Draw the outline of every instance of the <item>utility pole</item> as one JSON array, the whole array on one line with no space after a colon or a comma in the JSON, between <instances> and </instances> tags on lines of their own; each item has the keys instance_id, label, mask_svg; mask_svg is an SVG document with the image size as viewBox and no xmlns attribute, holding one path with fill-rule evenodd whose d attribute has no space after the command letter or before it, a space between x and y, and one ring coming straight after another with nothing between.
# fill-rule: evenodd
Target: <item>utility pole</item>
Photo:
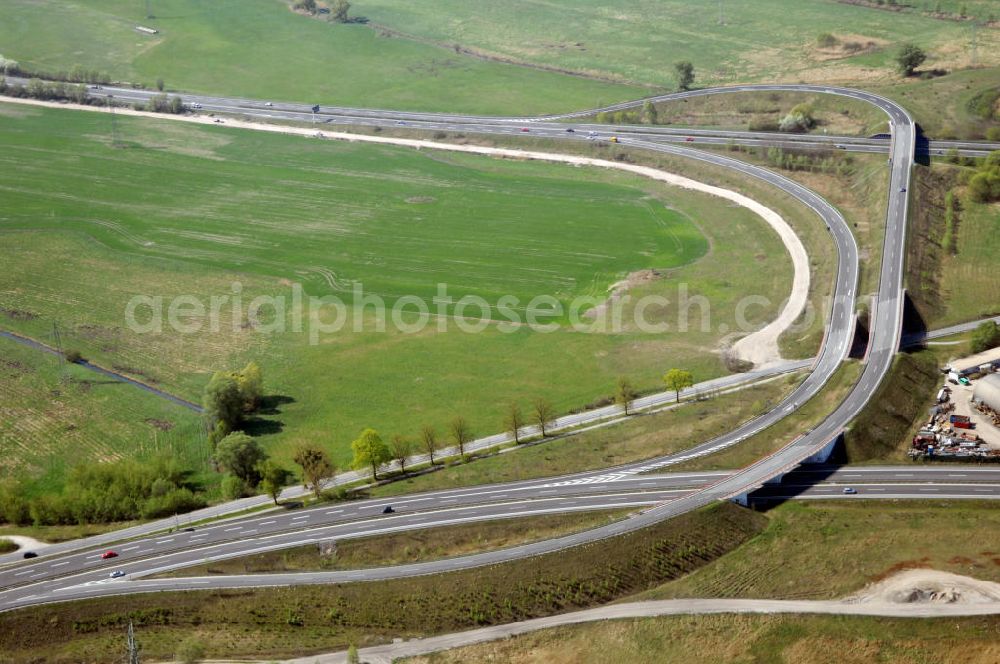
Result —
<instances>
[{"instance_id":1,"label":"utility pole","mask_svg":"<svg viewBox=\"0 0 1000 664\"><path fill-rule=\"evenodd\" d=\"M153 18L151 11L150 4L150 0L145 0L146 15L146 19Z\"/></svg>"},{"instance_id":2,"label":"utility pole","mask_svg":"<svg viewBox=\"0 0 1000 664\"><path fill-rule=\"evenodd\" d=\"M139 647L135 639L133 625L133 624L130 620L127 631L127 642L126 646L127 650L126 660L126 664L140 664L139 651Z\"/></svg>"},{"instance_id":3,"label":"utility pole","mask_svg":"<svg viewBox=\"0 0 1000 664\"><path fill-rule=\"evenodd\" d=\"M57 323L53 321L53 338L58 354L60 366L60 380L64 381L67 377L66 368L66 360L61 341L61 337Z\"/></svg>"},{"instance_id":4,"label":"utility pole","mask_svg":"<svg viewBox=\"0 0 1000 664\"><path fill-rule=\"evenodd\" d=\"M718 21L719 25L725 25L724 10L724 0L719 0L719 17Z\"/></svg>"}]
</instances>

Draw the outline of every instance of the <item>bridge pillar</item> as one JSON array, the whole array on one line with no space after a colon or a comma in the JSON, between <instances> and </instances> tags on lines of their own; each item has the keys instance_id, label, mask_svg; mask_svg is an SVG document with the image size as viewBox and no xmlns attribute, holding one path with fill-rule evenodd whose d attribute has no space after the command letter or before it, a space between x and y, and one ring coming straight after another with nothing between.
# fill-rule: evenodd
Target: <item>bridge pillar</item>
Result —
<instances>
[{"instance_id":1,"label":"bridge pillar","mask_svg":"<svg viewBox=\"0 0 1000 664\"><path fill-rule=\"evenodd\" d=\"M744 493L731 497L729 500L743 507L749 507L749 493Z\"/></svg>"},{"instance_id":2,"label":"bridge pillar","mask_svg":"<svg viewBox=\"0 0 1000 664\"><path fill-rule=\"evenodd\" d=\"M829 461L841 436L839 435L832 439L820 450L818 452L807 458L801 463L805 464L823 464Z\"/></svg>"}]
</instances>

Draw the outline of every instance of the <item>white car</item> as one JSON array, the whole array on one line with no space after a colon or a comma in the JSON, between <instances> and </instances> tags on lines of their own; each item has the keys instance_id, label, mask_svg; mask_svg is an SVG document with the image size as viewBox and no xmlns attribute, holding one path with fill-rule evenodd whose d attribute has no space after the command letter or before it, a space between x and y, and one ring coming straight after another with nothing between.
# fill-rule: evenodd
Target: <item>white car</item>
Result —
<instances>
[{"instance_id":1,"label":"white car","mask_svg":"<svg viewBox=\"0 0 1000 664\"><path fill-rule=\"evenodd\" d=\"M116 570L111 573L110 572L109 578L120 578L125 576L125 572L121 570Z\"/></svg>"},{"instance_id":2,"label":"white car","mask_svg":"<svg viewBox=\"0 0 1000 664\"><path fill-rule=\"evenodd\" d=\"M853 495L858 493L857 490L851 487L845 487L842 492L843 494L848 495Z\"/></svg>"},{"instance_id":3,"label":"white car","mask_svg":"<svg viewBox=\"0 0 1000 664\"><path fill-rule=\"evenodd\" d=\"M273 107L273 103L271 102L266 102L264 105L267 107Z\"/></svg>"}]
</instances>

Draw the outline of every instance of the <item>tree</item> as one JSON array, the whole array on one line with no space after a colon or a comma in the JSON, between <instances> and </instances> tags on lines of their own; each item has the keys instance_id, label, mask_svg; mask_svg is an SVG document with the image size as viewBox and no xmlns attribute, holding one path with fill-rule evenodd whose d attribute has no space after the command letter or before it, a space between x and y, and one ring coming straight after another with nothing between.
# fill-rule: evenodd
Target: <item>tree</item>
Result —
<instances>
[{"instance_id":1,"label":"tree","mask_svg":"<svg viewBox=\"0 0 1000 664\"><path fill-rule=\"evenodd\" d=\"M629 415L629 405L638 395L627 377L623 376L618 378L617 389L615 396L615 402L622 407L624 415Z\"/></svg>"},{"instance_id":2,"label":"tree","mask_svg":"<svg viewBox=\"0 0 1000 664\"><path fill-rule=\"evenodd\" d=\"M505 418L505 425L507 430L513 437L515 444L520 444L520 429L524 426L525 422L520 406L516 401L512 401L508 406Z\"/></svg>"},{"instance_id":3,"label":"tree","mask_svg":"<svg viewBox=\"0 0 1000 664\"><path fill-rule=\"evenodd\" d=\"M428 455L430 464L433 466L435 464L434 457L435 452L438 450L439 446L435 429L429 425L424 425L421 430L421 444L424 450Z\"/></svg>"},{"instance_id":4,"label":"tree","mask_svg":"<svg viewBox=\"0 0 1000 664\"><path fill-rule=\"evenodd\" d=\"M346 0L334 0L334 1L330 9L330 20L339 23L344 23L348 22L348 14L351 4Z\"/></svg>"},{"instance_id":5,"label":"tree","mask_svg":"<svg viewBox=\"0 0 1000 664\"><path fill-rule=\"evenodd\" d=\"M354 644L350 644L347 653L347 664L360 664L360 659L359 654L357 648Z\"/></svg>"},{"instance_id":6,"label":"tree","mask_svg":"<svg viewBox=\"0 0 1000 664\"><path fill-rule=\"evenodd\" d=\"M902 46L896 57L896 61L900 71L904 76L911 76L917 68L926 60L927 56L925 52L919 47L911 43L907 43Z\"/></svg>"},{"instance_id":7,"label":"tree","mask_svg":"<svg viewBox=\"0 0 1000 664\"><path fill-rule=\"evenodd\" d=\"M664 375L663 379L668 389L675 391L675 396L676 402L679 402L679 392L684 389L693 386L693 376L689 371L673 368Z\"/></svg>"},{"instance_id":8,"label":"tree","mask_svg":"<svg viewBox=\"0 0 1000 664\"><path fill-rule=\"evenodd\" d=\"M243 408L245 412L252 412L258 409L263 395L263 378L261 368L254 362L249 362L243 369L233 374L233 377L238 384L243 402Z\"/></svg>"},{"instance_id":9,"label":"tree","mask_svg":"<svg viewBox=\"0 0 1000 664\"><path fill-rule=\"evenodd\" d=\"M401 435L397 434L393 436L391 443L391 453L393 458L399 463L401 471L405 474L405 462L412 452L412 444L410 440Z\"/></svg>"},{"instance_id":10,"label":"tree","mask_svg":"<svg viewBox=\"0 0 1000 664\"><path fill-rule=\"evenodd\" d=\"M458 416L451 421L449 428L453 442L458 446L460 455L464 457L464 448L466 444L472 440L472 434L468 424L464 417Z\"/></svg>"},{"instance_id":11,"label":"tree","mask_svg":"<svg viewBox=\"0 0 1000 664\"><path fill-rule=\"evenodd\" d=\"M235 500L246 496L247 492L247 487L244 481L234 475L226 475L223 479L221 486L223 497L229 500Z\"/></svg>"},{"instance_id":12,"label":"tree","mask_svg":"<svg viewBox=\"0 0 1000 664\"><path fill-rule=\"evenodd\" d=\"M356 469L371 467L373 479L377 481L377 470L379 466L391 460L391 453L375 429L367 428L361 432L360 437L352 442L352 449L354 454L353 465Z\"/></svg>"},{"instance_id":13,"label":"tree","mask_svg":"<svg viewBox=\"0 0 1000 664\"><path fill-rule=\"evenodd\" d=\"M203 394L202 404L204 409L204 417L210 429L216 429L218 423L223 423L228 432L236 428L242 419L243 405L243 398L238 383L230 374L223 372L215 372L207 385Z\"/></svg>"},{"instance_id":14,"label":"tree","mask_svg":"<svg viewBox=\"0 0 1000 664\"><path fill-rule=\"evenodd\" d=\"M643 105L642 114L642 119L644 123L656 125L658 121L658 113L655 105L650 100L646 100Z\"/></svg>"},{"instance_id":15,"label":"tree","mask_svg":"<svg viewBox=\"0 0 1000 664\"><path fill-rule=\"evenodd\" d=\"M317 11L317 6L315 0L297 0L297 2L293 5L294 9L306 12L310 14L315 14Z\"/></svg>"},{"instance_id":16,"label":"tree","mask_svg":"<svg viewBox=\"0 0 1000 664\"><path fill-rule=\"evenodd\" d=\"M169 112L173 114L181 114L184 110L184 106L182 98L178 96L170 97L169 108Z\"/></svg>"},{"instance_id":17,"label":"tree","mask_svg":"<svg viewBox=\"0 0 1000 664\"><path fill-rule=\"evenodd\" d=\"M972 338L972 353L979 353L1000 345L1000 328L995 321L987 321L982 323L974 330Z\"/></svg>"},{"instance_id":18,"label":"tree","mask_svg":"<svg viewBox=\"0 0 1000 664\"><path fill-rule=\"evenodd\" d=\"M164 81L161 77L156 80L156 86L157 90L161 92L164 91L164 87L165 87ZM76 80L78 79L73 79Z\"/></svg>"},{"instance_id":19,"label":"tree","mask_svg":"<svg viewBox=\"0 0 1000 664\"><path fill-rule=\"evenodd\" d=\"M336 469L324 450L316 446L307 445L297 448L292 460L301 468L304 485L312 491L318 500L321 495L324 483L335 475Z\"/></svg>"},{"instance_id":20,"label":"tree","mask_svg":"<svg viewBox=\"0 0 1000 664\"><path fill-rule=\"evenodd\" d=\"M538 398L533 405L533 411L535 422L538 426L543 439L547 436L547 429L548 425L554 418L554 408L550 402L543 398Z\"/></svg>"},{"instance_id":21,"label":"tree","mask_svg":"<svg viewBox=\"0 0 1000 664\"><path fill-rule=\"evenodd\" d=\"M278 498L282 490L288 481L289 471L269 459L266 459L257 465L257 470L261 477L259 488L265 493L271 497L275 505L278 505Z\"/></svg>"},{"instance_id":22,"label":"tree","mask_svg":"<svg viewBox=\"0 0 1000 664\"><path fill-rule=\"evenodd\" d=\"M261 476L257 469L259 464L267 459L267 455L256 440L242 432L237 432L227 435L217 446L214 456L219 465L236 477L240 478L249 487L255 486L260 482Z\"/></svg>"},{"instance_id":23,"label":"tree","mask_svg":"<svg viewBox=\"0 0 1000 664\"><path fill-rule=\"evenodd\" d=\"M678 89L684 91L689 90L695 78L694 68L692 63L688 61L681 61L674 64L677 80Z\"/></svg>"},{"instance_id":24,"label":"tree","mask_svg":"<svg viewBox=\"0 0 1000 664\"><path fill-rule=\"evenodd\" d=\"M782 118L779 124L779 130L785 132L795 132L806 131L815 125L815 120L813 116L813 109L811 105L807 103L800 103L792 108L788 114Z\"/></svg>"}]
</instances>

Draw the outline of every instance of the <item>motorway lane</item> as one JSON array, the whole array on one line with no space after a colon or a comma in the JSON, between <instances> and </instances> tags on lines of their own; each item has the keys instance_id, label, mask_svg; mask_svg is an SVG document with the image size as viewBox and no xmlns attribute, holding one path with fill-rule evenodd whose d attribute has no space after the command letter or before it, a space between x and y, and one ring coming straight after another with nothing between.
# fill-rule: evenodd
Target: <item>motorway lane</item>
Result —
<instances>
[{"instance_id":1,"label":"motorway lane","mask_svg":"<svg viewBox=\"0 0 1000 664\"><path fill-rule=\"evenodd\" d=\"M509 500L488 505L446 506L423 512L381 514L381 510L373 510L367 518L331 525L309 524L310 515L303 513L290 518L299 520L294 531L269 533L266 519L245 526L231 525L214 534L203 531L176 533L116 547L120 557L106 561L102 560L100 551L85 552L39 564L26 565L8 570L5 575L16 583L0 591L0 612L36 603L112 593L122 590L132 591L133 579L199 564L330 540L342 540L419 529L499 519L611 509L642 508L671 500L691 489L672 489L645 491L624 489L610 494ZM129 576L121 579L109 578L110 570L121 570ZM197 580L180 582L183 586L203 585ZM161 543L173 549L162 552L155 550ZM342 508L327 506L324 511L337 512ZM89 563L85 569L80 570L83 563Z\"/></svg>"},{"instance_id":2,"label":"motorway lane","mask_svg":"<svg viewBox=\"0 0 1000 664\"><path fill-rule=\"evenodd\" d=\"M866 137L743 131L659 126L621 125L588 122L567 124L564 120L582 116L578 114L518 119L433 113L417 113L324 106L318 114L313 114L309 105L279 102L271 106L259 100L183 94L183 99L188 106L196 103L202 106L197 112L240 114L255 118L313 123L321 130L323 125L386 127L404 126L408 128L430 131L452 131L523 136L523 128L529 128L529 135L566 139L567 128L572 128L584 141L589 131L606 140L611 135L678 143L692 143L725 147L736 142L744 146L781 147L787 149L828 150L841 148L848 152L889 153L891 141ZM981 157L1000 148L1000 143L981 141L936 141L920 147L936 155L943 155L950 149L957 149L962 156ZM159 92L107 86L90 92L93 97L111 96L123 102L146 102ZM27 84L27 79L8 78L12 84ZM667 95L654 99L667 100L678 95ZM679 93L684 97L693 93Z\"/></svg>"},{"instance_id":3,"label":"motorway lane","mask_svg":"<svg viewBox=\"0 0 1000 664\"><path fill-rule=\"evenodd\" d=\"M494 519L583 510L652 506L688 494L693 490L732 475L731 471L698 472L645 475L610 480L602 485L573 485L554 488L538 481L475 487L378 500L328 504L305 510L286 511L200 528L192 532L168 533L115 545L121 557L106 561L100 558L103 548L23 563L0 572L0 610L50 598L53 592L65 593L67 588L101 586L83 591L89 595L119 589L124 581L110 581L108 571L120 568L134 578L174 568L333 539L367 536L380 533ZM958 466L929 468L910 466L860 468L817 466L801 468L786 476L782 484L765 487L754 494L755 498L849 499L870 498L1000 499L1000 468ZM859 496L845 496L842 492L845 485L858 489ZM381 509L391 503L397 513L383 516Z\"/></svg>"},{"instance_id":4,"label":"motorway lane","mask_svg":"<svg viewBox=\"0 0 1000 664\"><path fill-rule=\"evenodd\" d=\"M122 557L83 571L74 571L66 561L49 561L47 571L30 565L16 572L19 585L0 591L0 612L35 604L117 594L169 590L339 583L398 577L393 567L376 570L357 570L157 579L144 578L173 570L216 561L331 540L342 540L419 529L527 516L625 508L641 509L663 504L691 493L690 488L644 491L628 491L590 496L544 498L503 502L485 506L449 507L411 514L373 515L363 520L337 525L300 525L299 530L266 535L255 529L233 533L237 539L218 542L188 540L184 548L162 553L148 553L142 558L127 546L120 549ZM843 495L843 485L786 485L764 488L761 499L903 499L945 500L960 499L1000 499L1000 482L977 484L885 483L849 483L859 493L855 495ZM436 572L468 568L462 557L437 561ZM127 576L121 579L111 579L108 570L122 570ZM93 552L90 557L98 562L100 553ZM170 542L181 533L162 539ZM421 564L406 566L418 571Z\"/></svg>"}]
</instances>

